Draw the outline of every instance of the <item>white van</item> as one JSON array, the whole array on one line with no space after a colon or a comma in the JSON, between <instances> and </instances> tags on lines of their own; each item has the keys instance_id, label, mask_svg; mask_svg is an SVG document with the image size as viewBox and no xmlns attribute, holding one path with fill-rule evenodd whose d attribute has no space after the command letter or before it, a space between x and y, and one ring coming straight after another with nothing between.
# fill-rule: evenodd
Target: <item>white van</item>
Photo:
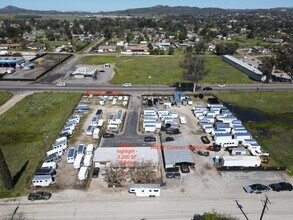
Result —
<instances>
[{"instance_id":1,"label":"white van","mask_svg":"<svg viewBox=\"0 0 293 220\"><path fill-rule=\"evenodd\" d=\"M123 87L131 87L133 85L130 83L125 83L124 82Z\"/></svg>"},{"instance_id":2,"label":"white van","mask_svg":"<svg viewBox=\"0 0 293 220\"><path fill-rule=\"evenodd\" d=\"M56 154L59 156L62 156L64 152L62 148L55 148L57 149L53 149L47 152L46 155L47 157L51 155Z\"/></svg>"},{"instance_id":3,"label":"white van","mask_svg":"<svg viewBox=\"0 0 293 220\"><path fill-rule=\"evenodd\" d=\"M45 162L43 163L41 168L51 168L55 170L56 170L57 166L56 162Z\"/></svg>"},{"instance_id":4,"label":"white van","mask_svg":"<svg viewBox=\"0 0 293 220\"><path fill-rule=\"evenodd\" d=\"M83 155L80 154L76 156L74 163L74 169L79 169L80 168L83 161Z\"/></svg>"},{"instance_id":5,"label":"white van","mask_svg":"<svg viewBox=\"0 0 293 220\"><path fill-rule=\"evenodd\" d=\"M87 178L88 174L88 167L81 167L79 172L78 175L78 179L81 181L83 181Z\"/></svg>"}]
</instances>

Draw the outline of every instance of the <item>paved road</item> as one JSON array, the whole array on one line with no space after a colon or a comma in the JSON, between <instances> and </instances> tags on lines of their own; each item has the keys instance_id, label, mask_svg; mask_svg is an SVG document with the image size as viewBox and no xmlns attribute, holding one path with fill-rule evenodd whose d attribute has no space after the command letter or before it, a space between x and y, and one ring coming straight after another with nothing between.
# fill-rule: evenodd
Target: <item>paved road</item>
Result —
<instances>
[{"instance_id":1,"label":"paved road","mask_svg":"<svg viewBox=\"0 0 293 220\"><path fill-rule=\"evenodd\" d=\"M93 89L112 90L116 89L125 92L133 92L133 91L146 93L151 92L169 92L174 91L174 88L162 85L142 86L123 87L120 85L95 85L86 83L72 83L65 87L58 87L54 84L48 83L36 83L22 82L0 81L0 90L21 91L21 90L42 91L83 91L86 89ZM255 91L259 90L268 91L284 91L293 90L293 84L244 84L242 85L230 85L222 88L215 86L211 86L213 89L213 91ZM208 91L199 91L202 92L210 92Z\"/></svg>"},{"instance_id":2,"label":"paved road","mask_svg":"<svg viewBox=\"0 0 293 220\"><path fill-rule=\"evenodd\" d=\"M120 198L116 196L109 198L104 198L103 194L91 192L91 196L84 192L68 191L62 194L62 200L58 194L50 200L46 202L40 201L30 202L23 198L19 201L0 202L0 217L10 217L17 207L17 213L22 213L26 218L33 219L92 219L107 220L111 219L128 220L150 219L157 220L171 219L176 220L191 219L194 214L213 210L222 213L228 213L240 219L251 219L249 220L259 219L263 204L261 200L264 199L264 195L231 195L227 194L211 198L193 197L187 194L183 194L179 196L172 195L172 191L166 190L163 196L155 198L140 198L130 195L126 198ZM293 198L287 193L282 193L269 196L271 203L264 216L264 220L274 219L291 220L293 216L293 208L292 210ZM236 202L242 207L243 213Z\"/></svg>"},{"instance_id":3,"label":"paved road","mask_svg":"<svg viewBox=\"0 0 293 220\"><path fill-rule=\"evenodd\" d=\"M138 120L138 115L140 111L140 106L141 100L138 99L137 96L132 96L130 99L130 105L127 111L127 116L125 120L125 124L124 129L120 135L117 135L113 138L105 139L104 138L102 143L101 144L102 147L113 147L124 146L143 147L150 146L153 144L144 142L144 135L139 135L138 133L138 129L137 127L139 123Z\"/></svg>"}]
</instances>

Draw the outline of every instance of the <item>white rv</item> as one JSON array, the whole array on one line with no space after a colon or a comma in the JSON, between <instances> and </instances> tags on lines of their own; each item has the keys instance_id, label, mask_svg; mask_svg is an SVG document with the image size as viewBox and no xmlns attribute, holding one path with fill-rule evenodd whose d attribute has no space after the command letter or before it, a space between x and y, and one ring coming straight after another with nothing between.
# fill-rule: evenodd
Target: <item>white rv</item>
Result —
<instances>
[{"instance_id":1,"label":"white rv","mask_svg":"<svg viewBox=\"0 0 293 220\"><path fill-rule=\"evenodd\" d=\"M79 154L80 155L77 155L74 161L74 169L79 169L80 168L83 161L83 155Z\"/></svg>"},{"instance_id":2,"label":"white rv","mask_svg":"<svg viewBox=\"0 0 293 220\"><path fill-rule=\"evenodd\" d=\"M54 149L53 149L47 152L46 155L47 157L54 154L57 154L58 156L62 156L64 152L62 148L56 148Z\"/></svg>"},{"instance_id":3,"label":"white rv","mask_svg":"<svg viewBox=\"0 0 293 220\"><path fill-rule=\"evenodd\" d=\"M85 156L84 159L84 166L87 167L91 166L92 162L92 154L89 154Z\"/></svg>"},{"instance_id":4,"label":"white rv","mask_svg":"<svg viewBox=\"0 0 293 220\"><path fill-rule=\"evenodd\" d=\"M88 155L92 155L93 153L94 145L92 144L88 144L90 145L87 145L86 149L86 153L84 154Z\"/></svg>"},{"instance_id":5,"label":"white rv","mask_svg":"<svg viewBox=\"0 0 293 220\"><path fill-rule=\"evenodd\" d=\"M94 116L91 121L91 125L96 126L97 126L98 123L98 119L99 120L97 116Z\"/></svg>"},{"instance_id":6,"label":"white rv","mask_svg":"<svg viewBox=\"0 0 293 220\"><path fill-rule=\"evenodd\" d=\"M33 178L32 182L35 188L36 187L46 187L53 183L54 183L51 175L37 175Z\"/></svg>"},{"instance_id":7,"label":"white rv","mask_svg":"<svg viewBox=\"0 0 293 220\"><path fill-rule=\"evenodd\" d=\"M93 131L94 127L93 125L89 125L87 128L86 133L86 135L90 136L93 135Z\"/></svg>"},{"instance_id":8,"label":"white rv","mask_svg":"<svg viewBox=\"0 0 293 220\"><path fill-rule=\"evenodd\" d=\"M107 126L107 130L112 131L117 131L118 129L118 125L116 124L110 124Z\"/></svg>"},{"instance_id":9,"label":"white rv","mask_svg":"<svg viewBox=\"0 0 293 220\"><path fill-rule=\"evenodd\" d=\"M45 162L43 163L41 168L51 168L55 170L56 170L57 166L56 162Z\"/></svg>"},{"instance_id":10,"label":"white rv","mask_svg":"<svg viewBox=\"0 0 293 220\"><path fill-rule=\"evenodd\" d=\"M100 128L99 130L99 128L95 128L93 132L93 139L99 139Z\"/></svg>"},{"instance_id":11,"label":"white rv","mask_svg":"<svg viewBox=\"0 0 293 220\"><path fill-rule=\"evenodd\" d=\"M260 158L259 157L249 156L223 156L222 161L222 166L232 167L236 167L240 166L245 167L256 167L260 166L261 162Z\"/></svg>"},{"instance_id":12,"label":"white rv","mask_svg":"<svg viewBox=\"0 0 293 220\"><path fill-rule=\"evenodd\" d=\"M98 128L102 128L104 123L104 120L103 119L99 119L97 126Z\"/></svg>"},{"instance_id":13,"label":"white rv","mask_svg":"<svg viewBox=\"0 0 293 220\"><path fill-rule=\"evenodd\" d=\"M75 151L74 147L71 147L68 152L67 157L67 163L74 163L76 155L76 149Z\"/></svg>"},{"instance_id":14,"label":"white rv","mask_svg":"<svg viewBox=\"0 0 293 220\"><path fill-rule=\"evenodd\" d=\"M81 181L83 181L87 178L88 174L88 167L81 167L78 174L78 179Z\"/></svg>"},{"instance_id":15,"label":"white rv","mask_svg":"<svg viewBox=\"0 0 293 220\"><path fill-rule=\"evenodd\" d=\"M54 144L52 146L53 149L60 148L62 148L64 151L67 147L67 137L61 137L57 139L56 139Z\"/></svg>"},{"instance_id":16,"label":"white rv","mask_svg":"<svg viewBox=\"0 0 293 220\"><path fill-rule=\"evenodd\" d=\"M136 196L144 196L151 197L160 196L160 184L129 184L128 186L130 194L131 193L135 193Z\"/></svg>"}]
</instances>

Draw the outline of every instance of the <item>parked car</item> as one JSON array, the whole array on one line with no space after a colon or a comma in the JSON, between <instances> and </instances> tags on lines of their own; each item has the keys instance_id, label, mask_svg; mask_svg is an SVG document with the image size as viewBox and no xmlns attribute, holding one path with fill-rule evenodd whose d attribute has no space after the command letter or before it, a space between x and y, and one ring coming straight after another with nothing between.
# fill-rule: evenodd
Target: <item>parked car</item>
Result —
<instances>
[{"instance_id":1,"label":"parked car","mask_svg":"<svg viewBox=\"0 0 293 220\"><path fill-rule=\"evenodd\" d=\"M253 184L245 187L243 187L246 192L249 193L255 193L259 194L263 192L269 191L270 190L269 187L263 184Z\"/></svg>"},{"instance_id":2,"label":"parked car","mask_svg":"<svg viewBox=\"0 0 293 220\"><path fill-rule=\"evenodd\" d=\"M57 86L62 87L64 87L68 85L64 82L59 82L58 81Z\"/></svg>"},{"instance_id":3,"label":"parked car","mask_svg":"<svg viewBox=\"0 0 293 220\"><path fill-rule=\"evenodd\" d=\"M210 91L214 89L210 87L209 87L204 87L203 90L206 91Z\"/></svg>"},{"instance_id":4,"label":"parked car","mask_svg":"<svg viewBox=\"0 0 293 220\"><path fill-rule=\"evenodd\" d=\"M174 178L174 173L166 173L166 178Z\"/></svg>"},{"instance_id":5,"label":"parked car","mask_svg":"<svg viewBox=\"0 0 293 220\"><path fill-rule=\"evenodd\" d=\"M30 193L28 197L28 200L32 201L37 200L47 200L51 198L52 194L49 192L43 192L42 191L38 192Z\"/></svg>"},{"instance_id":6,"label":"parked car","mask_svg":"<svg viewBox=\"0 0 293 220\"><path fill-rule=\"evenodd\" d=\"M283 191L292 191L293 187L290 183L282 182L278 183L272 184L269 185L273 191L278 191L276 192Z\"/></svg>"},{"instance_id":7,"label":"parked car","mask_svg":"<svg viewBox=\"0 0 293 220\"><path fill-rule=\"evenodd\" d=\"M103 133L103 138L114 138L114 134L109 133L105 133L104 135Z\"/></svg>"},{"instance_id":8,"label":"parked car","mask_svg":"<svg viewBox=\"0 0 293 220\"><path fill-rule=\"evenodd\" d=\"M156 140L156 138L151 136L146 136L144 139L145 142L155 142Z\"/></svg>"},{"instance_id":9,"label":"parked car","mask_svg":"<svg viewBox=\"0 0 293 220\"><path fill-rule=\"evenodd\" d=\"M59 134L59 137L67 137L68 140L71 136L72 135L68 132L63 132Z\"/></svg>"},{"instance_id":10,"label":"parked car","mask_svg":"<svg viewBox=\"0 0 293 220\"><path fill-rule=\"evenodd\" d=\"M206 149L210 151L212 151L219 152L221 149L221 145L217 145L215 144L211 146L208 146Z\"/></svg>"},{"instance_id":11,"label":"parked car","mask_svg":"<svg viewBox=\"0 0 293 220\"><path fill-rule=\"evenodd\" d=\"M167 142L174 141L174 138L172 137L166 137L165 140Z\"/></svg>"},{"instance_id":12,"label":"parked car","mask_svg":"<svg viewBox=\"0 0 293 220\"><path fill-rule=\"evenodd\" d=\"M190 170L189 166L185 164L181 164L180 167L181 172L184 173L189 173L190 171Z\"/></svg>"},{"instance_id":13,"label":"parked car","mask_svg":"<svg viewBox=\"0 0 293 220\"><path fill-rule=\"evenodd\" d=\"M124 82L123 87L131 87L133 85L130 83L125 83Z\"/></svg>"},{"instance_id":14,"label":"parked car","mask_svg":"<svg viewBox=\"0 0 293 220\"><path fill-rule=\"evenodd\" d=\"M203 136L202 135L201 140L204 144L209 144L210 142L210 141L207 136Z\"/></svg>"},{"instance_id":15,"label":"parked car","mask_svg":"<svg viewBox=\"0 0 293 220\"><path fill-rule=\"evenodd\" d=\"M175 179L180 179L181 177L180 173L175 173L173 174Z\"/></svg>"},{"instance_id":16,"label":"parked car","mask_svg":"<svg viewBox=\"0 0 293 220\"><path fill-rule=\"evenodd\" d=\"M94 178L98 178L99 172L100 172L100 168L99 167L95 167L93 171L93 173L92 177Z\"/></svg>"},{"instance_id":17,"label":"parked car","mask_svg":"<svg viewBox=\"0 0 293 220\"><path fill-rule=\"evenodd\" d=\"M209 151L199 150L197 152L198 155L208 157L209 155Z\"/></svg>"},{"instance_id":18,"label":"parked car","mask_svg":"<svg viewBox=\"0 0 293 220\"><path fill-rule=\"evenodd\" d=\"M180 133L179 129L170 128L172 129L168 128L166 131L166 134L172 135L173 134L180 134Z\"/></svg>"}]
</instances>

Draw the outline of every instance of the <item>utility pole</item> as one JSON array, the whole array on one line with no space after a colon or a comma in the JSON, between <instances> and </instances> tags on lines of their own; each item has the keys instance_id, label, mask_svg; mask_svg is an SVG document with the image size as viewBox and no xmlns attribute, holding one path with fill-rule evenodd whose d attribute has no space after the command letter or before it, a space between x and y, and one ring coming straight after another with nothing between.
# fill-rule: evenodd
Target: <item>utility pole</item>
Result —
<instances>
[{"instance_id":1,"label":"utility pole","mask_svg":"<svg viewBox=\"0 0 293 220\"><path fill-rule=\"evenodd\" d=\"M266 198L264 204L260 219L261 220L262 220L266 207L268 210L267 203L271 204L271 203L266 195L265 196Z\"/></svg>"}]
</instances>

